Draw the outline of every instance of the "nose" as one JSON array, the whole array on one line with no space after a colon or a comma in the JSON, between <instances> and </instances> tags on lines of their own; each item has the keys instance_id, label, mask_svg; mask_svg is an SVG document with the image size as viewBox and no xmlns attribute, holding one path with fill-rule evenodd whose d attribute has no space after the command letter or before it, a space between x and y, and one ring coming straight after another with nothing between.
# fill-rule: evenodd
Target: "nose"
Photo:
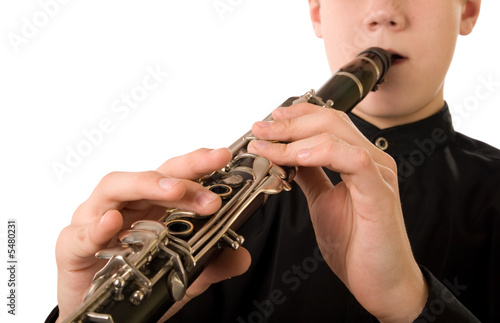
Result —
<instances>
[{"instance_id":1,"label":"nose","mask_svg":"<svg viewBox=\"0 0 500 323\"><path fill-rule=\"evenodd\" d=\"M389 29L393 31L398 31L404 29L407 23L405 15L402 8L403 4L399 1L373 1L371 6L367 13L364 23L366 27L371 31L375 31L381 28L385 28Z\"/></svg>"}]
</instances>

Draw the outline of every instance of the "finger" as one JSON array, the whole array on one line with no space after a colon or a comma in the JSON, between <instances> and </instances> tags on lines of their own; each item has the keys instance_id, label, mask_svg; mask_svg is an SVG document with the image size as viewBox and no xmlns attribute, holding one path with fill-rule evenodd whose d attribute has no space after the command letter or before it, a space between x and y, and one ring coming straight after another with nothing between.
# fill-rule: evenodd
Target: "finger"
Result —
<instances>
[{"instance_id":1,"label":"finger","mask_svg":"<svg viewBox=\"0 0 500 323\"><path fill-rule=\"evenodd\" d=\"M384 180L392 187L396 189L399 189L398 182L397 170L397 166L395 166L395 162L393 159L393 164L389 164L389 166L382 165L378 164L379 171Z\"/></svg>"},{"instance_id":2,"label":"finger","mask_svg":"<svg viewBox=\"0 0 500 323\"><path fill-rule=\"evenodd\" d=\"M376 163L387 166L396 171L396 165L392 157L382 151L374 145L365 137L359 131L350 120L343 112L318 107L320 110L300 105L297 115L303 115L295 119L287 119L271 122L257 122L252 129L254 133L258 138L269 141L291 142L294 146L298 141L301 148L305 148L315 146L324 141L340 141L350 145L362 147L368 151ZM287 115L292 115L293 106L289 108L282 108L288 110ZM250 149L253 149L255 143L250 143ZM312 111L317 111L312 114L306 114ZM266 145L263 143L256 143L260 145ZM283 151L287 147L281 147Z\"/></svg>"},{"instance_id":3,"label":"finger","mask_svg":"<svg viewBox=\"0 0 500 323\"><path fill-rule=\"evenodd\" d=\"M300 187L307 199L310 208L318 199L321 195L333 189L334 185L322 169L318 167L301 167L298 172L294 180L295 180Z\"/></svg>"},{"instance_id":4,"label":"finger","mask_svg":"<svg viewBox=\"0 0 500 323\"><path fill-rule=\"evenodd\" d=\"M351 209L351 200L349 196L349 191L345 189L346 185L342 182L334 185L321 167L300 167L295 180L306 197L310 212L311 222L318 238L318 243L322 253L326 260L331 260L339 248L346 245L345 241L349 241L350 236L351 216L345 216ZM334 265L333 270L337 266L336 261L332 261Z\"/></svg>"},{"instance_id":5,"label":"finger","mask_svg":"<svg viewBox=\"0 0 500 323\"><path fill-rule=\"evenodd\" d=\"M377 164L366 149L339 142L324 143L312 148L307 148L297 152L297 157L300 163L305 166L314 166L325 165L330 169L339 172L343 180L346 184L352 196L356 196L361 198L368 197L372 199L369 204L375 205L380 204L377 198L394 190L389 183L386 182L381 173Z\"/></svg>"},{"instance_id":6,"label":"finger","mask_svg":"<svg viewBox=\"0 0 500 323\"><path fill-rule=\"evenodd\" d=\"M286 107L280 107L273 110L272 115L273 119L277 121L280 120L291 119L300 117L306 115L319 112L320 110L324 110L325 108L312 104L306 103L301 103L293 105Z\"/></svg>"},{"instance_id":7,"label":"finger","mask_svg":"<svg viewBox=\"0 0 500 323\"><path fill-rule=\"evenodd\" d=\"M228 248L224 248L221 253L212 261L198 278L196 283L201 286L205 286L238 276L246 272L250 266L251 260L250 253L244 248L242 247L235 250ZM189 296L193 297L197 296L207 288L195 288L198 286L194 285Z\"/></svg>"},{"instance_id":8,"label":"finger","mask_svg":"<svg viewBox=\"0 0 500 323\"><path fill-rule=\"evenodd\" d=\"M168 177L155 171L133 173L121 172L114 172L105 176L97 186L87 201L78 209L73 218L72 223L91 222L95 216L100 216L109 210L114 209L120 209L131 201L150 201L152 205L158 205L166 207L176 207L196 212L200 214L210 214L216 211L220 206L221 202L217 195L201 185L191 181Z\"/></svg>"},{"instance_id":9,"label":"finger","mask_svg":"<svg viewBox=\"0 0 500 323\"><path fill-rule=\"evenodd\" d=\"M254 140L249 147L249 151L268 158L278 165L318 167L326 167L334 171L341 173L346 179L349 175L350 182L355 185L351 188L358 190L363 194L370 192L377 187L381 182L385 182L378 169L377 164L370 154L368 150L360 147L350 145L330 134L324 134L289 144L272 143Z\"/></svg>"},{"instance_id":10,"label":"finger","mask_svg":"<svg viewBox=\"0 0 500 323\"><path fill-rule=\"evenodd\" d=\"M170 159L163 164L158 169L158 171L167 175L178 178L182 178L196 180L208 173L222 168L228 164L232 157L231 153L227 148L214 149L216 150L206 149L200 149L184 155Z\"/></svg>"},{"instance_id":11,"label":"finger","mask_svg":"<svg viewBox=\"0 0 500 323\"><path fill-rule=\"evenodd\" d=\"M346 143L334 135L329 133L323 133L308 138L289 143L272 142L260 140L254 140L249 143L248 147L248 151L255 154L266 157L273 161L275 164L283 166L300 166L298 156L298 151L307 151L305 150L325 143L338 142ZM326 164L321 166L327 166Z\"/></svg>"},{"instance_id":12,"label":"finger","mask_svg":"<svg viewBox=\"0 0 500 323\"><path fill-rule=\"evenodd\" d=\"M110 210L100 217L96 217L92 222L82 225L71 225L62 230L59 237L58 248L56 251L58 255L57 259L60 264L64 264L66 270L73 271L88 267L96 262L95 253L100 250L108 246L113 237L121 230L123 221L122 216L117 210Z\"/></svg>"},{"instance_id":13,"label":"finger","mask_svg":"<svg viewBox=\"0 0 500 323\"><path fill-rule=\"evenodd\" d=\"M60 234L56 246L56 258L58 270L58 292L59 318L64 318L72 312L76 307L80 305L92 279L95 274L103 265L103 261L98 259L94 256L96 252L108 246L109 242L121 228L121 214L117 211L111 211L99 218L97 218L91 223L83 225L71 225L63 229Z\"/></svg>"},{"instance_id":14,"label":"finger","mask_svg":"<svg viewBox=\"0 0 500 323\"><path fill-rule=\"evenodd\" d=\"M182 300L175 303L158 322L164 322L178 311L193 298L198 296L208 289L210 285L232 277L238 276L246 272L250 265L251 261L251 257L248 251L244 248L239 248L235 251L226 247L218 257L213 260L188 289Z\"/></svg>"},{"instance_id":15,"label":"finger","mask_svg":"<svg viewBox=\"0 0 500 323\"><path fill-rule=\"evenodd\" d=\"M260 139L269 140L274 140L288 142L299 140L325 132L331 132L341 138L345 141L354 144L361 139L364 144L366 139L362 135L347 116L345 113L331 109L327 109L309 104L300 104L298 105L276 109L273 113L274 121L262 121L256 122L252 128L252 133Z\"/></svg>"},{"instance_id":16,"label":"finger","mask_svg":"<svg viewBox=\"0 0 500 323\"><path fill-rule=\"evenodd\" d=\"M337 110L325 108L309 104L300 104L298 105L277 109L272 113L276 120L274 121L261 121L254 124L252 128L253 135L263 140L287 142L296 141L315 136L322 133L331 133L345 142L355 146L359 146L368 150L378 162L382 163L387 160L387 155L370 142L356 127L345 113Z\"/></svg>"}]
</instances>

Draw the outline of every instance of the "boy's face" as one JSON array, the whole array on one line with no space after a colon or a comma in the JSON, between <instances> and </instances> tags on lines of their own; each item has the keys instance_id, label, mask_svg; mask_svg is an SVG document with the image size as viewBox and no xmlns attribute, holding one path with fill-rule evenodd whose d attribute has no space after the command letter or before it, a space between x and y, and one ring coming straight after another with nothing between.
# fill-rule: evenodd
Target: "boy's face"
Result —
<instances>
[{"instance_id":1,"label":"boy's face","mask_svg":"<svg viewBox=\"0 0 500 323\"><path fill-rule=\"evenodd\" d=\"M356 107L355 113L381 127L386 127L418 120L434 113L444 105L443 92L444 79L452 59L458 34L470 34L477 19L481 0L323 0L309 0L312 19L315 33L324 39L326 53L333 72L365 49L374 46L383 48L404 58L395 60L386 77L386 81L377 92L371 94Z\"/></svg>"}]
</instances>

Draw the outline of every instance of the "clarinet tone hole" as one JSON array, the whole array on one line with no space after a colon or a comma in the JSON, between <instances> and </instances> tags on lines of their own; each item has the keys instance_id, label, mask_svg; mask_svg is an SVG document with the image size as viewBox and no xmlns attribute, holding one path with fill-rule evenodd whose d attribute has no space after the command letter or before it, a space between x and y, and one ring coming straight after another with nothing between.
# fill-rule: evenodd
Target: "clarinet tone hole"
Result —
<instances>
[{"instance_id":1,"label":"clarinet tone hole","mask_svg":"<svg viewBox=\"0 0 500 323\"><path fill-rule=\"evenodd\" d=\"M178 237L185 237L190 236L193 232L193 228L194 228L192 223L186 220L178 219L168 222L166 225L169 232L171 234Z\"/></svg>"},{"instance_id":2,"label":"clarinet tone hole","mask_svg":"<svg viewBox=\"0 0 500 323\"><path fill-rule=\"evenodd\" d=\"M223 199L228 198L230 197L233 190L232 189L229 185L221 184L214 184L216 185L209 186L208 189L213 192L220 196Z\"/></svg>"}]
</instances>

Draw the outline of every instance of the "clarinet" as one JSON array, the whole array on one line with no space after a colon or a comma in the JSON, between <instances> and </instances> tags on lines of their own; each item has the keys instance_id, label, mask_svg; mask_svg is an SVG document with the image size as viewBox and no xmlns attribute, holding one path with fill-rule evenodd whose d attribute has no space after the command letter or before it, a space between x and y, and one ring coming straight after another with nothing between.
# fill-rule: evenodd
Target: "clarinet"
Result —
<instances>
[{"instance_id":1,"label":"clarinet","mask_svg":"<svg viewBox=\"0 0 500 323\"><path fill-rule=\"evenodd\" d=\"M222 198L222 206L216 213L206 216L174 208L167 209L164 216L157 221L141 220L119 235L117 246L98 251L95 257L108 260L106 264L95 276L83 303L63 322L156 322L177 301L182 299L187 289L221 248L228 247L236 250L244 242L244 238L235 232L271 195L290 190L296 167L279 167L266 158L246 152L248 143L255 138L250 130L229 147L233 157L226 167L198 179L200 183ZM312 90L299 97L292 97L283 102L282 107L304 102L348 112L371 91L375 91L384 80L385 75L391 64L391 54L381 48L368 48L339 70L316 92ZM271 114L263 120L272 121Z\"/></svg>"}]
</instances>

